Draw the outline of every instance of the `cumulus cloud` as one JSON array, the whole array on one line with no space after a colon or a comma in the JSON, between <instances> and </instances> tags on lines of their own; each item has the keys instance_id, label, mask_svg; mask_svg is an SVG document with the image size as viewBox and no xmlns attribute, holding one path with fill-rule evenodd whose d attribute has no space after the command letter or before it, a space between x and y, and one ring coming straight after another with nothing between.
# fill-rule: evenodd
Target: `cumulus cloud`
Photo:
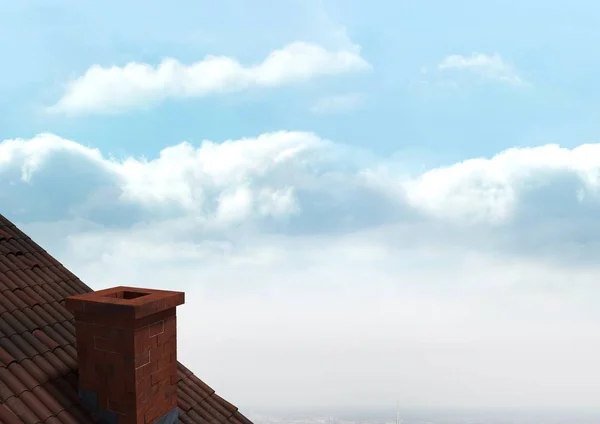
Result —
<instances>
[{"instance_id":1,"label":"cumulus cloud","mask_svg":"<svg viewBox=\"0 0 600 424\"><path fill-rule=\"evenodd\" d=\"M598 268L600 143L567 149L556 145L510 149L489 158L472 159L416 174L405 171L401 162L381 158L370 161L312 133L278 132L240 140L183 142L164 149L157 157L145 160L131 157L121 160L49 133L26 140L8 140L0 143L0 203L2 211L94 288L125 284L185 290L187 303L179 312L179 356L217 390L243 407L278 405L282 407L323 406L379 407L400 402L407 406L552 406L583 407L595 405L600 388L596 362L600 353Z\"/></svg>"},{"instance_id":2,"label":"cumulus cloud","mask_svg":"<svg viewBox=\"0 0 600 424\"><path fill-rule=\"evenodd\" d=\"M471 73L484 79L516 85L524 84L516 69L510 64L505 61L499 54L488 55L480 53L474 53L470 56L456 55L451 55L444 58L438 65L439 71L462 71Z\"/></svg>"},{"instance_id":3,"label":"cumulus cloud","mask_svg":"<svg viewBox=\"0 0 600 424\"><path fill-rule=\"evenodd\" d=\"M302 42L295 42L272 52L260 63L252 65L243 65L233 58L222 56L208 56L197 62L187 65L172 58L166 58L156 66L144 63L131 62L123 66L114 66L106 67L99 65L92 66L81 76L69 82L63 95L57 103L48 110L54 112L68 114L111 113L155 103L169 99L202 97L214 94L238 92L253 87L276 87L309 80L313 78L368 70L372 67L362 58L358 46L351 49L328 50L318 45Z\"/></svg>"},{"instance_id":4,"label":"cumulus cloud","mask_svg":"<svg viewBox=\"0 0 600 424\"><path fill-rule=\"evenodd\" d=\"M472 159L443 168L428 171L406 184L409 201L415 206L440 218L454 218L492 222L504 222L516 217L520 208L529 196L541 193L548 188L552 188L552 193L545 193L556 197L555 201L566 202L578 207L589 201L596 203L600 184L600 162L593 157L600 152L599 144L579 146L573 149L562 148L556 144L533 148L515 148L507 150L489 159ZM562 190L564 183L568 186L567 194ZM546 210L540 210L538 214L547 214Z\"/></svg>"}]
</instances>

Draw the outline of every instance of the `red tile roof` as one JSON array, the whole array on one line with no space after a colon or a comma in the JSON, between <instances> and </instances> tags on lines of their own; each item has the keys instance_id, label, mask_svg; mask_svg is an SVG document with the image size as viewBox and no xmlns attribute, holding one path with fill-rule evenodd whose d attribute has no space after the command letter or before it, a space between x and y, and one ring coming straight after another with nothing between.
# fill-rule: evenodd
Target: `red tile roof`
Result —
<instances>
[{"instance_id":1,"label":"red tile roof","mask_svg":"<svg viewBox=\"0 0 600 424\"><path fill-rule=\"evenodd\" d=\"M77 351L75 345L74 316L64 308L65 297L94 291L0 214L0 422L8 424L90 424L94 422L79 403L77 387L78 377ZM183 365L178 363L178 398L179 422L187 424L253 424L234 407L227 402Z\"/></svg>"}]
</instances>

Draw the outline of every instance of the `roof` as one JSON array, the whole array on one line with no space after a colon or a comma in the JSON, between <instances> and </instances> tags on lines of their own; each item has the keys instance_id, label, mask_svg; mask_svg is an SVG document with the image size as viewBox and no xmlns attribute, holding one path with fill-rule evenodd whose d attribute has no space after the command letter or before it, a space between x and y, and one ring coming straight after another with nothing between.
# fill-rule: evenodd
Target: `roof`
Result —
<instances>
[{"instance_id":1,"label":"roof","mask_svg":"<svg viewBox=\"0 0 600 424\"><path fill-rule=\"evenodd\" d=\"M77 386L78 378L74 317L64 306L65 298L73 295L86 293L94 291L84 283L4 217L0 214L0 422L8 424L60 424L90 424L94 422L79 403ZM187 424L253 424L234 407L226 401L182 364L178 362L178 398L179 422Z\"/></svg>"}]
</instances>

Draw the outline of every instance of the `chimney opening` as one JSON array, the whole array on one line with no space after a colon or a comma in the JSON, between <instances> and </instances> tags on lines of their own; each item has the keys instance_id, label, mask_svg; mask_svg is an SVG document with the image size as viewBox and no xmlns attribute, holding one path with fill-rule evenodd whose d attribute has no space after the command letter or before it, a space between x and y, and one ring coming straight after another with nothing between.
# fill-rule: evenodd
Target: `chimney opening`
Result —
<instances>
[{"instance_id":1,"label":"chimney opening","mask_svg":"<svg viewBox=\"0 0 600 424\"><path fill-rule=\"evenodd\" d=\"M125 291L121 291L110 293L103 296L106 297L122 299L128 300L131 299L135 299L144 296L148 295L148 293L139 292L124 290Z\"/></svg>"}]
</instances>

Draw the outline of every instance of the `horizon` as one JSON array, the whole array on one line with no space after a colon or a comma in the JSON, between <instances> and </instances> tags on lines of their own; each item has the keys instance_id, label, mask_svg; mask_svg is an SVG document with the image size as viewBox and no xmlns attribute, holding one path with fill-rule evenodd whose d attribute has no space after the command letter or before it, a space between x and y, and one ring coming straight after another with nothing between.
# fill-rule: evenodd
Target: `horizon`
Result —
<instances>
[{"instance_id":1,"label":"horizon","mask_svg":"<svg viewBox=\"0 0 600 424\"><path fill-rule=\"evenodd\" d=\"M332 423L337 424L396 424L396 412L399 411L401 424L542 424L595 424L600 418L600 409L591 411L552 409L539 410L531 409L494 408L473 409L465 408L443 409L433 409L403 408L397 409L385 408L365 411L349 411L332 408L328 410L316 411L307 410L303 411L282 411L276 412L256 411L249 407L249 417L259 424L272 424L279 423L302 424Z\"/></svg>"},{"instance_id":2,"label":"horizon","mask_svg":"<svg viewBox=\"0 0 600 424\"><path fill-rule=\"evenodd\" d=\"M432 0L405 3L347 0L227 0L220 2L182 0L177 7L153 0L83 4L74 0L30 1L0 3L0 47L6 63L0 72L0 211L94 290L123 285L186 291L186 304L178 308L178 359L241 411L277 406L286 411L352 407L367 410L396 404L433 410L455 407L597 409L600 388L600 284L600 223L600 98L596 89L600 57L594 54L600 3L530 0L522 2L459 0L451 4Z\"/></svg>"}]
</instances>

